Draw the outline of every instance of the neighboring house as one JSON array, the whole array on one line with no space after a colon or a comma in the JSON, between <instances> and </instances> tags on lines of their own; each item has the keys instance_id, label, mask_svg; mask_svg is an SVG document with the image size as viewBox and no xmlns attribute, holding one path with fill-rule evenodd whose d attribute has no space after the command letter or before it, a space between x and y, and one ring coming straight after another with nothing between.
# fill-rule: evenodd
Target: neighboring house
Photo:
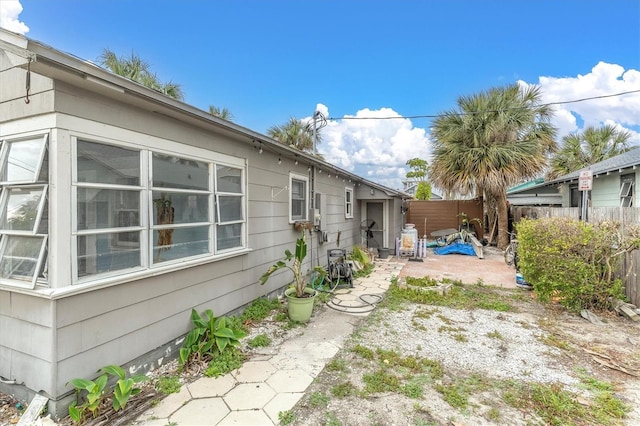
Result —
<instances>
[{"instance_id":1,"label":"neighboring house","mask_svg":"<svg viewBox=\"0 0 640 426\"><path fill-rule=\"evenodd\" d=\"M313 221L318 231L309 232L308 266L327 263L327 250L338 247L348 249L363 242L362 223L367 219L375 220L380 243L390 248L403 227L402 206L407 194L381 186L245 128L168 97L73 56L17 34L0 31L0 390L29 400L37 391L50 399L48 409L55 417L63 415L76 394L68 383L72 378L94 378L97 370L109 364L128 365L131 370L145 371L176 355L184 335L191 329L190 310L213 309L215 316L231 314L257 298L287 286L289 277L282 273L260 287L258 279L288 249L293 249L298 234L294 222Z\"/></svg>"},{"instance_id":2,"label":"neighboring house","mask_svg":"<svg viewBox=\"0 0 640 426\"><path fill-rule=\"evenodd\" d=\"M577 207L581 205L581 191L579 191L579 177L582 170L590 170L592 174L592 189L589 193L590 199L590 207L638 207L638 202L640 183L640 147L636 147L627 152L594 164L588 167L568 174L547 182L536 182L532 184L526 184L510 189L507 193L508 202L514 206L538 206Z\"/></svg>"},{"instance_id":3,"label":"neighboring house","mask_svg":"<svg viewBox=\"0 0 640 426\"><path fill-rule=\"evenodd\" d=\"M403 181L403 192L412 196L412 197L416 197L415 196L419 182L413 181ZM439 194L435 192L432 190L431 196L430 200L443 200L443 197Z\"/></svg>"}]
</instances>

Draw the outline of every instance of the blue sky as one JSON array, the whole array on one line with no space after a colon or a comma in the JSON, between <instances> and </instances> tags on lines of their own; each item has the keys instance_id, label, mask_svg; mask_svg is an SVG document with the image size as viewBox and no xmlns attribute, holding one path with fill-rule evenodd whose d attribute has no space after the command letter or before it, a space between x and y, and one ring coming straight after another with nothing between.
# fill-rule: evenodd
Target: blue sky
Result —
<instances>
[{"instance_id":1,"label":"blue sky","mask_svg":"<svg viewBox=\"0 0 640 426\"><path fill-rule=\"evenodd\" d=\"M405 117L437 114L456 107L457 98L516 82L540 85L545 102L559 102L640 90L640 0L417 1L401 0L334 1L274 0L181 1L145 0L0 0L1 26L81 58L96 61L105 47L123 56L134 52L150 63L160 79L181 84L188 104L208 111L209 104L230 109L236 123L262 133L292 117L305 119L317 109L333 119L323 130L323 142L319 148L329 162L391 187L399 188L408 158L430 158L430 118L382 120L341 120L345 117ZM560 137L589 125L613 124L632 131L635 143L640 145L640 92L627 95L558 106L555 121Z\"/></svg>"}]
</instances>

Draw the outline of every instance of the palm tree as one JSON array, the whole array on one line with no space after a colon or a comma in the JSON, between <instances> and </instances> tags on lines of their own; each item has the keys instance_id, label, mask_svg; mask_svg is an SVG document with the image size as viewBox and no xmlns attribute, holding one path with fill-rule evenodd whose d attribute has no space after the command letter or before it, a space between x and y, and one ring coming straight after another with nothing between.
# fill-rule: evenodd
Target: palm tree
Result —
<instances>
[{"instance_id":1,"label":"palm tree","mask_svg":"<svg viewBox=\"0 0 640 426\"><path fill-rule=\"evenodd\" d=\"M150 72L150 65L132 52L129 58L123 56L119 57L111 50L105 48L98 61L110 71L116 74L127 78L133 81L158 91L168 96L178 100L183 100L184 98L181 86L170 81L166 83L161 82L155 73Z\"/></svg>"},{"instance_id":2,"label":"palm tree","mask_svg":"<svg viewBox=\"0 0 640 426\"><path fill-rule=\"evenodd\" d=\"M487 208L489 214L495 209L498 225L498 247L502 249L508 245L508 218L506 192L508 187L525 179L534 178L542 172L547 164L547 156L556 149L555 137L556 129L548 123L552 116L552 108L540 104L541 93L538 87L520 88L516 83L510 86L494 88L489 91L458 99L458 111L448 111L435 120L432 132L434 139L434 156L429 173L432 182L446 191L467 192L472 190L490 200L494 200L495 204L491 209Z\"/></svg>"},{"instance_id":3,"label":"palm tree","mask_svg":"<svg viewBox=\"0 0 640 426\"><path fill-rule=\"evenodd\" d=\"M602 128L588 127L581 132L571 133L563 138L562 147L551 159L551 169L547 175L547 179L551 180L563 175L573 172L611 157L624 153L630 149L631 133L625 130L620 130L610 125L606 125Z\"/></svg>"},{"instance_id":4,"label":"palm tree","mask_svg":"<svg viewBox=\"0 0 640 426\"><path fill-rule=\"evenodd\" d=\"M302 151L310 152L314 152L314 139L313 122L308 123L291 117L288 122L280 126L273 126L267 130L267 134L272 138L275 139L284 144L295 148ZM319 140L319 135L316 131L316 139Z\"/></svg>"},{"instance_id":5,"label":"palm tree","mask_svg":"<svg viewBox=\"0 0 640 426\"><path fill-rule=\"evenodd\" d=\"M209 113L212 115L227 121L233 121L234 117L232 113L226 108L221 109L213 105L209 105Z\"/></svg>"}]
</instances>

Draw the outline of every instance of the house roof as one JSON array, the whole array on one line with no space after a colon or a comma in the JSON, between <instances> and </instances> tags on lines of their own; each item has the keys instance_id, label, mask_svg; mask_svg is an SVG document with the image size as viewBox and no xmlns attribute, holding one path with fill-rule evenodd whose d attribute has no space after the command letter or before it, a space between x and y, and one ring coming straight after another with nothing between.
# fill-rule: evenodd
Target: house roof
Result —
<instances>
[{"instance_id":1,"label":"house roof","mask_svg":"<svg viewBox=\"0 0 640 426\"><path fill-rule=\"evenodd\" d=\"M581 169L559 177L548 182L545 184L553 184L576 180L578 179L581 171L587 170L591 170L594 177L613 172L619 172L625 169L638 167L640 164L640 147L635 147L624 153L604 160Z\"/></svg>"},{"instance_id":2,"label":"house roof","mask_svg":"<svg viewBox=\"0 0 640 426\"><path fill-rule=\"evenodd\" d=\"M30 69L35 72L41 72L46 75L130 104L145 109L196 125L209 127L214 126L220 131L240 135L247 144L259 143L266 149L286 157L298 160L364 184L392 197L411 198L408 193L387 187L340 168L313 155L283 144L265 135L231 122L219 118L207 112L175 99L100 67L93 63L56 49L40 42L0 28L0 49L24 60L19 66Z\"/></svg>"}]
</instances>

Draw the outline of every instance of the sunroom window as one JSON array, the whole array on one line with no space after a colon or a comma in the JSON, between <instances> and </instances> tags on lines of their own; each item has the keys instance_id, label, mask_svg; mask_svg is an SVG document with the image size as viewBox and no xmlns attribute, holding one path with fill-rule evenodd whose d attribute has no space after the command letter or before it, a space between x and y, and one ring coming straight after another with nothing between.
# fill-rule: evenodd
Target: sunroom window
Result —
<instances>
[{"instance_id":1,"label":"sunroom window","mask_svg":"<svg viewBox=\"0 0 640 426\"><path fill-rule=\"evenodd\" d=\"M41 135L36 137L4 141L0 150L0 236L0 279L9 284L29 288L34 288L39 279L46 280L46 261L48 230L48 215L47 192L48 186L47 135Z\"/></svg>"},{"instance_id":2,"label":"sunroom window","mask_svg":"<svg viewBox=\"0 0 640 426\"><path fill-rule=\"evenodd\" d=\"M235 248L243 246L244 226L245 219L244 214L244 191L243 174L241 169L222 165L216 165L216 184L216 250L221 251Z\"/></svg>"},{"instance_id":3,"label":"sunroom window","mask_svg":"<svg viewBox=\"0 0 640 426\"><path fill-rule=\"evenodd\" d=\"M77 250L77 277L83 277L100 273L109 273L142 266L141 239L142 230L140 210L141 200L141 155L140 151L85 141L77 141L77 166L76 170L77 182L76 194L77 220L76 244Z\"/></svg>"},{"instance_id":4,"label":"sunroom window","mask_svg":"<svg viewBox=\"0 0 640 426\"><path fill-rule=\"evenodd\" d=\"M209 179L210 172L209 163L165 155L153 154L152 159L152 196L153 220L152 224L153 238L153 262L157 263L210 253L209 241L210 225L210 217L209 208L211 195Z\"/></svg>"},{"instance_id":5,"label":"sunroom window","mask_svg":"<svg viewBox=\"0 0 640 426\"><path fill-rule=\"evenodd\" d=\"M184 259L205 259L221 253L245 248L246 218L244 168L228 166L204 159L114 146L77 140L76 188L77 218L76 222L77 278L115 275L162 266L184 265ZM230 163L244 164L240 159L231 159Z\"/></svg>"}]
</instances>

